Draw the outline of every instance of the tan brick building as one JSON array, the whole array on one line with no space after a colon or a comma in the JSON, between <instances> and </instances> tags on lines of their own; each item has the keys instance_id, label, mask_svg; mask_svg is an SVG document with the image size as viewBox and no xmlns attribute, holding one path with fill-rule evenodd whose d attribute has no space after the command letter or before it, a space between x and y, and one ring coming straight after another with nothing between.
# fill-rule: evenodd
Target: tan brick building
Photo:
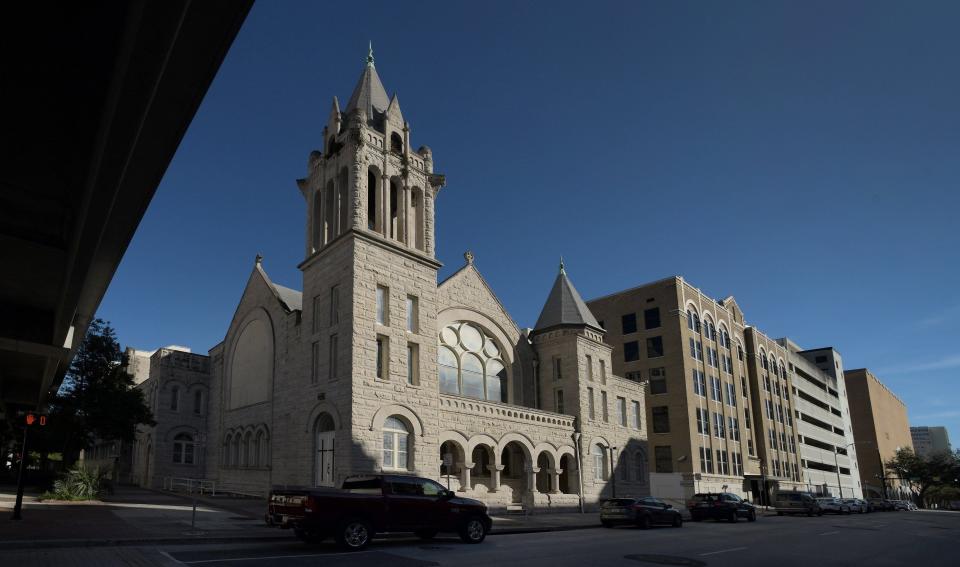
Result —
<instances>
[{"instance_id":1,"label":"tan brick building","mask_svg":"<svg viewBox=\"0 0 960 567\"><path fill-rule=\"evenodd\" d=\"M844 376L848 397L854 437L859 458L859 469L865 497L902 498L909 495L907 485L884 470L882 463L889 461L900 447L914 449L905 404L868 369L862 368L844 371Z\"/></svg>"},{"instance_id":2,"label":"tan brick building","mask_svg":"<svg viewBox=\"0 0 960 567\"><path fill-rule=\"evenodd\" d=\"M223 490L262 494L275 485L337 486L349 474L397 471L428 476L493 506L543 510L593 506L602 496L649 494L643 385L618 376L602 328L578 294L562 266L534 329L521 329L507 313L467 252L463 267L439 283L434 230L434 204L446 179L434 171L433 152L424 145L414 151L410 126L402 115L397 97L387 97L371 55L345 109L334 99L323 137L323 150L310 153L307 176L297 181L307 209L301 292L273 284L258 257L223 341L210 350L210 395L208 427L196 433L196 463L204 463L201 471L180 467L175 473L209 479ZM138 473L142 483L158 487L163 481L155 471ZM170 452L155 452L149 460L172 460Z\"/></svg>"},{"instance_id":3,"label":"tan brick building","mask_svg":"<svg viewBox=\"0 0 960 567\"><path fill-rule=\"evenodd\" d=\"M647 406L648 440L653 456L651 463L651 491L658 496L685 500L697 492L727 490L752 499L753 484L747 479L760 477L759 446L753 423L755 414L749 381L743 314L733 297L717 302L678 276L668 278L590 301L588 305L607 331L606 341L614 346L613 371L630 380L648 385Z\"/></svg>"}]
</instances>

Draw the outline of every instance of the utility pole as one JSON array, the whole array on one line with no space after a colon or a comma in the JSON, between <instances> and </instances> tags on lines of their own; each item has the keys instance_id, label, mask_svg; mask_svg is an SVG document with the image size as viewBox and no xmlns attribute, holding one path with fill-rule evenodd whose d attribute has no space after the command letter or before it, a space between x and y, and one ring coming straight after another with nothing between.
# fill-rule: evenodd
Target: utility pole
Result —
<instances>
[{"instance_id":1,"label":"utility pole","mask_svg":"<svg viewBox=\"0 0 960 567\"><path fill-rule=\"evenodd\" d=\"M838 484L839 494L841 499L843 498L842 487L840 472L837 455L837 449L835 446L834 449L835 465L836 471Z\"/></svg>"},{"instance_id":2,"label":"utility pole","mask_svg":"<svg viewBox=\"0 0 960 567\"><path fill-rule=\"evenodd\" d=\"M23 427L23 437L18 474L16 499L13 511L12 520L23 520L21 515L24 491L25 477L25 464L28 457L27 450L28 433L29 427Z\"/></svg>"}]
</instances>

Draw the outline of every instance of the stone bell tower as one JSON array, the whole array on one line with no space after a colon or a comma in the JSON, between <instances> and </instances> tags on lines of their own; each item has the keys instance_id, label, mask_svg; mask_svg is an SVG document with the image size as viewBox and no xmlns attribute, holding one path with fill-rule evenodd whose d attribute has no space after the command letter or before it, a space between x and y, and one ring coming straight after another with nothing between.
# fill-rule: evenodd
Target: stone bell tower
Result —
<instances>
[{"instance_id":1,"label":"stone bell tower","mask_svg":"<svg viewBox=\"0 0 960 567\"><path fill-rule=\"evenodd\" d=\"M422 419L405 418L400 407L435 407L438 391L436 373L436 296L438 263L435 259L434 224L434 201L444 182L444 177L435 173L432 153L425 145L413 151L410 125L403 117L397 96L388 97L376 69L371 48L358 82L344 110L335 96L322 137L324 150L310 153L307 177L297 181L308 207L304 260L299 266L303 274L303 319L301 327L305 367L310 369L310 384L333 417L337 443L335 483L344 475L378 471L383 466L381 429L384 420L397 414L414 435L407 471L434 471L439 449L423 440L435 438L437 424L422 416L436 416L436 412L417 411Z\"/></svg>"}]
</instances>

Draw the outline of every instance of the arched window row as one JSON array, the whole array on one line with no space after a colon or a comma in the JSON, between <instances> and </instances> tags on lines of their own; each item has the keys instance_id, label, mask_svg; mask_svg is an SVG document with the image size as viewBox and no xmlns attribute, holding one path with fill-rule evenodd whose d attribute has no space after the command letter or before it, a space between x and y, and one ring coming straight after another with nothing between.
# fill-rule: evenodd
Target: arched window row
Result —
<instances>
[{"instance_id":1,"label":"arched window row","mask_svg":"<svg viewBox=\"0 0 960 567\"><path fill-rule=\"evenodd\" d=\"M329 179L323 187L314 193L312 213L313 224L311 232L311 249L315 252L349 229L350 193L348 168L343 167L335 178Z\"/></svg>"},{"instance_id":2,"label":"arched window row","mask_svg":"<svg viewBox=\"0 0 960 567\"><path fill-rule=\"evenodd\" d=\"M474 324L466 322L456 322L443 328L439 335L438 362L440 392L496 402L508 402L508 372L502 353L502 348L494 338Z\"/></svg>"},{"instance_id":3,"label":"arched window row","mask_svg":"<svg viewBox=\"0 0 960 567\"><path fill-rule=\"evenodd\" d=\"M367 229L420 250L425 250L424 238L425 196L423 191L419 186L407 187L399 177L384 178L379 170L374 166L369 166L367 173L367 190L366 223Z\"/></svg>"},{"instance_id":4,"label":"arched window row","mask_svg":"<svg viewBox=\"0 0 960 567\"><path fill-rule=\"evenodd\" d=\"M227 468L245 468L264 469L270 467L270 436L267 427L263 425L256 428L238 428L227 433L224 438L221 454L221 465Z\"/></svg>"}]
</instances>

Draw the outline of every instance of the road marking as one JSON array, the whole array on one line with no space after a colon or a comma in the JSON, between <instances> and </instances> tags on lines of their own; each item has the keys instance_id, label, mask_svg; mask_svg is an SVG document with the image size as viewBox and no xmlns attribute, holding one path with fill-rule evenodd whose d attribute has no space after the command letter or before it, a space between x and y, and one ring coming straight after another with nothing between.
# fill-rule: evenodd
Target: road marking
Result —
<instances>
[{"instance_id":1,"label":"road marking","mask_svg":"<svg viewBox=\"0 0 960 567\"><path fill-rule=\"evenodd\" d=\"M822 536L831 535L841 533L838 531L829 531L831 532L826 532L818 534L816 535Z\"/></svg>"},{"instance_id":2,"label":"road marking","mask_svg":"<svg viewBox=\"0 0 960 567\"><path fill-rule=\"evenodd\" d=\"M711 552L699 554L701 556L707 556L719 554L747 549L747 547L736 547L738 548L733 548Z\"/></svg>"},{"instance_id":3,"label":"road marking","mask_svg":"<svg viewBox=\"0 0 960 567\"><path fill-rule=\"evenodd\" d=\"M190 565L195 564L215 563L220 562L238 561L261 560L293 558L301 558L348 555L357 555L371 552L369 551L361 551L359 552L321 553L313 554L285 555L246 557L235 557L215 559L187 561L180 561L181 563Z\"/></svg>"}]
</instances>

